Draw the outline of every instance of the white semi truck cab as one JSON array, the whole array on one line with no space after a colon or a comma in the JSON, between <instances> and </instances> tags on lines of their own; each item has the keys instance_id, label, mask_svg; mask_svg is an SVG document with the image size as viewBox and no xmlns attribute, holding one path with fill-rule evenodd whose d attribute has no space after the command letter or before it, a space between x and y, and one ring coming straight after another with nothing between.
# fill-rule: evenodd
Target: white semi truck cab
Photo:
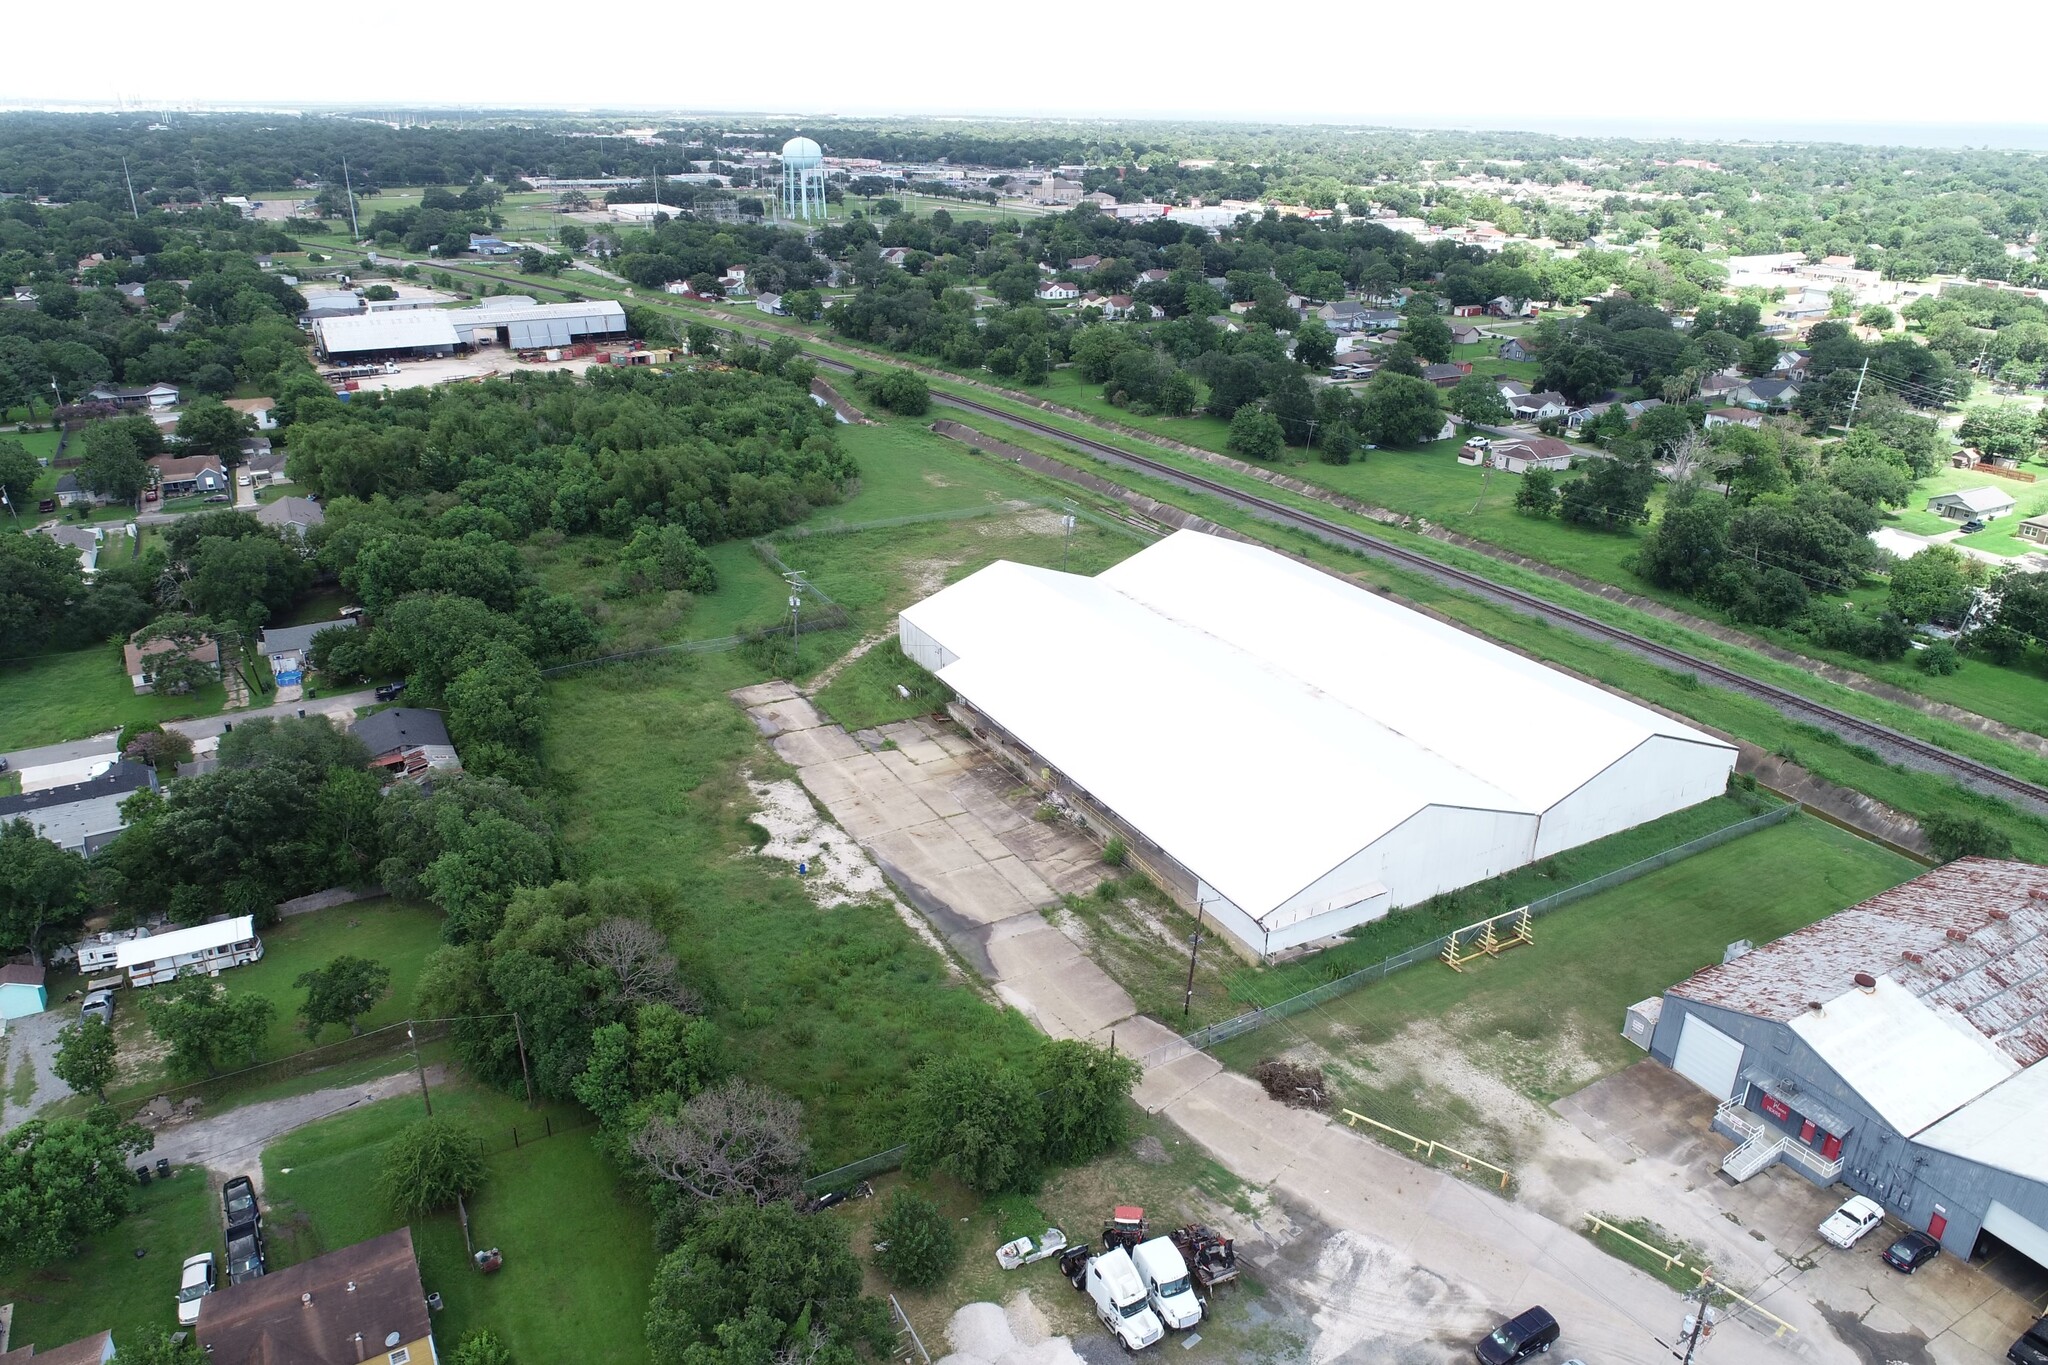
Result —
<instances>
[{"instance_id":1,"label":"white semi truck cab","mask_svg":"<svg viewBox=\"0 0 2048 1365\"><path fill-rule=\"evenodd\" d=\"M1161 1236L1140 1244L1130 1254L1151 1306L1167 1328L1181 1330L1194 1327L1202 1317L1202 1306L1194 1291L1189 1271L1179 1251L1168 1237Z\"/></svg>"},{"instance_id":2,"label":"white semi truck cab","mask_svg":"<svg viewBox=\"0 0 2048 1365\"><path fill-rule=\"evenodd\" d=\"M1085 1287L1103 1324L1129 1349L1135 1351L1151 1346L1163 1338L1164 1332L1130 1255L1118 1247L1088 1261L1085 1278Z\"/></svg>"}]
</instances>

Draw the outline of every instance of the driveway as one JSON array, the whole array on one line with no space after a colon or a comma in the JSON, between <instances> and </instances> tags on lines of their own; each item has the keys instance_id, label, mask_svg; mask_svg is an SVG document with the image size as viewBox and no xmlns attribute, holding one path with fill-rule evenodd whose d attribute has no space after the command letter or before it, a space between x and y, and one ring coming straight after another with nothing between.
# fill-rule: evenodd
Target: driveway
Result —
<instances>
[{"instance_id":1,"label":"driveway","mask_svg":"<svg viewBox=\"0 0 2048 1365\"><path fill-rule=\"evenodd\" d=\"M323 697L310 701L295 701L246 710L184 720L164 722L164 728L195 740L222 734L230 724L255 718L293 716L303 711L307 714L323 714L346 721L353 719L356 709L376 703L375 688L367 688L345 694Z\"/></svg>"},{"instance_id":2,"label":"driveway","mask_svg":"<svg viewBox=\"0 0 2048 1365\"><path fill-rule=\"evenodd\" d=\"M353 1085L335 1087L238 1107L157 1129L149 1159L167 1159L175 1167L203 1165L221 1179L245 1173L262 1189L261 1153L268 1144L287 1133L371 1102L418 1092L418 1074L410 1068ZM439 1086L445 1079L445 1070L437 1065L426 1068L429 1086Z\"/></svg>"},{"instance_id":3,"label":"driveway","mask_svg":"<svg viewBox=\"0 0 2048 1365\"><path fill-rule=\"evenodd\" d=\"M5 1057L5 1087L0 1089L0 1132L5 1132L35 1116L44 1107L71 1094L70 1087L56 1076L50 1065L57 1049L57 1033L74 1018L75 1006L62 1002L55 1008L9 1021L0 1057ZM25 1063L34 1068L36 1079L33 1091L25 1105L10 1104L8 1097L21 1066Z\"/></svg>"},{"instance_id":4,"label":"driveway","mask_svg":"<svg viewBox=\"0 0 2048 1365\"><path fill-rule=\"evenodd\" d=\"M996 991L1048 1034L1109 1041L1147 1062L1135 1099L1149 1111L1164 1114L1236 1176L1271 1193L1273 1205L1245 1233L1245 1252L1275 1286L1308 1301L1317 1335L1310 1359L1392 1365L1442 1365L1470 1359L1471 1343L1503 1317L1540 1302L1567 1324L1562 1353L1610 1365L1665 1365L1684 1310L1675 1291L1602 1252L1572 1227L1369 1141L1323 1116L1280 1106L1253 1081L1188 1048L1164 1025L1136 1014L1129 994L1037 910L1101 874L1094 845L1062 826L1044 826L1011 808L1002 795L1019 785L968 739L947 726L918 721L857 738L824 720L807 699L785 684L765 684L733 695L811 792L935 927L987 976ZM1773 1301L1772 1308L1802 1328L1789 1346L1741 1322L1723 1328L1717 1353L1738 1360L1859 1361L1809 1306Z\"/></svg>"}]
</instances>

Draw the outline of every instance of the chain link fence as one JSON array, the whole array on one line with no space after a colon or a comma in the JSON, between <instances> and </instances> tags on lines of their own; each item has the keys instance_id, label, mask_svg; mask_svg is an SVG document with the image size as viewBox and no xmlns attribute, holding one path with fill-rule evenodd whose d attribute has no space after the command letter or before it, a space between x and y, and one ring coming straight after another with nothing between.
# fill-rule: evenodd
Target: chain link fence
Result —
<instances>
[{"instance_id":1,"label":"chain link fence","mask_svg":"<svg viewBox=\"0 0 2048 1365\"><path fill-rule=\"evenodd\" d=\"M1179 1042L1160 1049L1158 1053L1200 1051L1251 1032L1268 1023L1309 1010L1412 965L1441 957L1449 938L1447 934L1280 1001L1186 1034ZM1539 916L1795 816L1800 807L1788 803L1534 901L1526 907L1531 916Z\"/></svg>"}]
</instances>

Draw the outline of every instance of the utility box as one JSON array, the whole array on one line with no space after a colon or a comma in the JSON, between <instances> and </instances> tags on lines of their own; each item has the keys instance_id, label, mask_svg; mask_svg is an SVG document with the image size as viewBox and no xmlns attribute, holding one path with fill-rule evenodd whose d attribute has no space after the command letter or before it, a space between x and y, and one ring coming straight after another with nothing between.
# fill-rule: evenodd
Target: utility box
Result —
<instances>
[{"instance_id":1,"label":"utility box","mask_svg":"<svg viewBox=\"0 0 2048 1365\"><path fill-rule=\"evenodd\" d=\"M1663 1000L1662 996L1654 996L1630 1006L1626 1013L1623 1033L1625 1038L1647 1052L1651 1046L1652 1039L1661 1015Z\"/></svg>"}]
</instances>

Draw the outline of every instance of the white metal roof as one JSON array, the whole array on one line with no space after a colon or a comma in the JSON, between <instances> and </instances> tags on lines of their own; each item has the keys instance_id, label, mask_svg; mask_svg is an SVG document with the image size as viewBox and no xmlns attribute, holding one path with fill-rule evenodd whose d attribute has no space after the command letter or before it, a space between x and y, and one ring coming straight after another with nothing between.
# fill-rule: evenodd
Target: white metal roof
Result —
<instances>
[{"instance_id":1,"label":"white metal roof","mask_svg":"<svg viewBox=\"0 0 2048 1365\"><path fill-rule=\"evenodd\" d=\"M1958 503L1973 511L1990 511L2015 506L2015 500L2012 495L2002 490L1986 486L1958 490L1937 496L1930 501L1937 503Z\"/></svg>"},{"instance_id":2,"label":"white metal roof","mask_svg":"<svg viewBox=\"0 0 2048 1365\"><path fill-rule=\"evenodd\" d=\"M1916 1136L1915 1142L2037 1181L2048 1182L2048 1143L2042 1136L2048 1129L2048 1064L2038 1064L2010 1078Z\"/></svg>"},{"instance_id":3,"label":"white metal roof","mask_svg":"<svg viewBox=\"0 0 2048 1365\"><path fill-rule=\"evenodd\" d=\"M209 924L183 928L118 944L116 951L117 967L124 970L138 963L154 962L225 946L255 937L253 916L242 916Z\"/></svg>"},{"instance_id":4,"label":"white metal roof","mask_svg":"<svg viewBox=\"0 0 2048 1365\"><path fill-rule=\"evenodd\" d=\"M329 354L422 348L435 346L454 347L457 341L452 312L424 309L328 318L315 323L323 349Z\"/></svg>"},{"instance_id":5,"label":"white metal roof","mask_svg":"<svg viewBox=\"0 0 2048 1365\"><path fill-rule=\"evenodd\" d=\"M1093 579L1000 562L904 611L903 618L957 656L939 676L1248 913L1260 917L1431 805L1539 814L1655 735L1727 748L1722 742L1261 548L1184 530Z\"/></svg>"},{"instance_id":6,"label":"white metal roof","mask_svg":"<svg viewBox=\"0 0 2048 1365\"><path fill-rule=\"evenodd\" d=\"M1871 992L1854 988L1826 1002L1822 1012L1807 1011L1790 1021L1791 1028L1894 1130L1910 1136L1961 1108L2016 1073L2019 1065L1954 1010L1931 1005L1906 987L1880 976Z\"/></svg>"}]
</instances>

